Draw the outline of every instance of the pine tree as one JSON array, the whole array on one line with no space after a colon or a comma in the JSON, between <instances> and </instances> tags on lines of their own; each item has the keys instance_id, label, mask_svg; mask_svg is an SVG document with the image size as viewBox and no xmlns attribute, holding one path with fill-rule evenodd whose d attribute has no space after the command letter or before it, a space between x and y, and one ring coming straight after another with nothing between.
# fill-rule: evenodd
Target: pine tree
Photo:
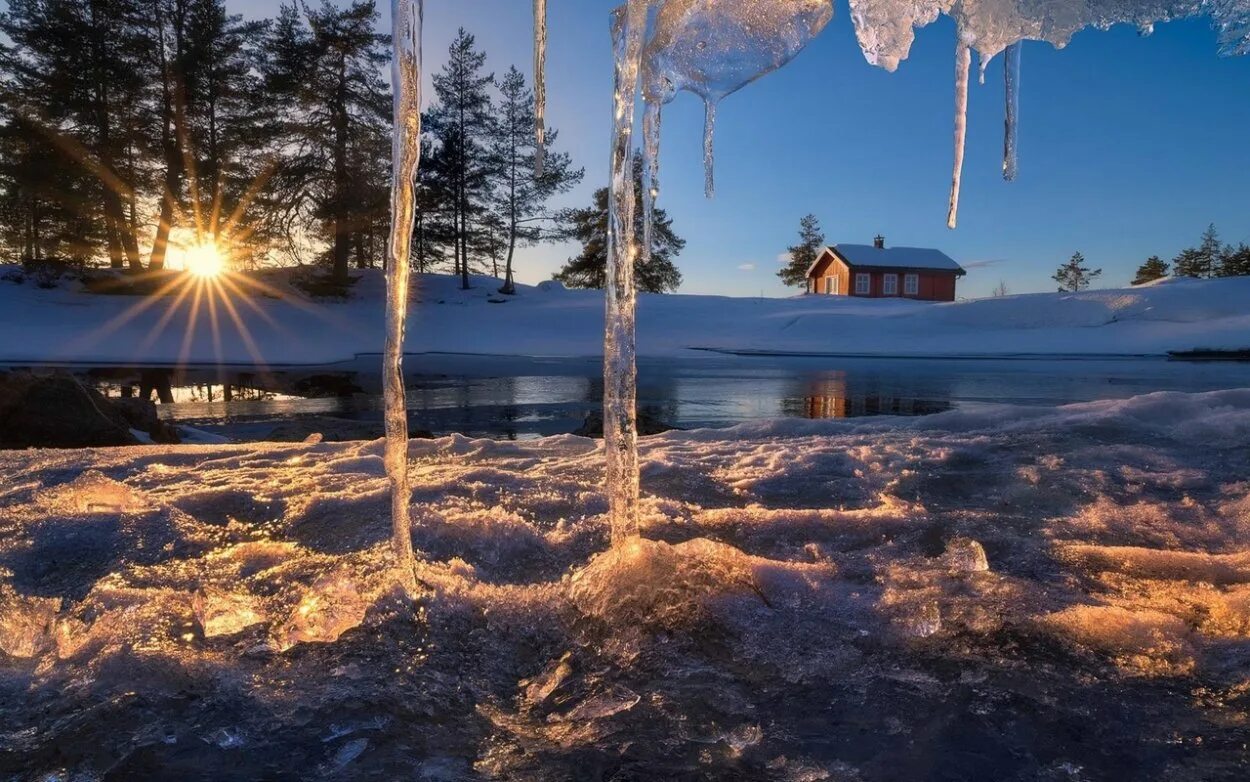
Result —
<instances>
[{"instance_id":1,"label":"pine tree","mask_svg":"<svg viewBox=\"0 0 1250 782\"><path fill-rule=\"evenodd\" d=\"M1090 270L1086 265L1086 260L1081 252L1076 252L1069 261L1060 267L1052 278L1059 284L1058 292L1077 292L1089 288L1092 282L1102 274L1102 269Z\"/></svg>"},{"instance_id":2,"label":"pine tree","mask_svg":"<svg viewBox=\"0 0 1250 782\"><path fill-rule=\"evenodd\" d=\"M1199 247L1186 249L1175 258L1173 264L1176 276L1181 277L1208 278L1214 277L1219 270L1223 253L1223 248L1215 225L1211 224L1203 234Z\"/></svg>"},{"instance_id":3,"label":"pine tree","mask_svg":"<svg viewBox=\"0 0 1250 782\"><path fill-rule=\"evenodd\" d=\"M790 259L786 266L778 271L778 275L786 286L806 287L808 271L825 247L825 238L816 216L811 213L801 219L799 233L800 243L788 249Z\"/></svg>"},{"instance_id":4,"label":"pine tree","mask_svg":"<svg viewBox=\"0 0 1250 782\"><path fill-rule=\"evenodd\" d=\"M536 176L537 152L534 96L520 71L513 67L497 85L500 95L490 147L495 192L492 201L494 220L488 221L488 226L497 226L502 232L505 274L501 294L515 293L513 273L516 246L537 243L544 238L543 223L550 223L555 217L546 210L546 203L555 195L567 192L584 178L584 169L574 170L569 155L551 152L559 133L550 127L547 131L547 150L541 175Z\"/></svg>"},{"instance_id":5,"label":"pine tree","mask_svg":"<svg viewBox=\"0 0 1250 782\"><path fill-rule=\"evenodd\" d=\"M1250 246L1243 243L1236 248L1227 247L1224 252L1218 276L1226 277L1241 276L1250 276Z\"/></svg>"},{"instance_id":6,"label":"pine tree","mask_svg":"<svg viewBox=\"0 0 1250 782\"><path fill-rule=\"evenodd\" d=\"M1169 274L1170 269L1168 263L1164 261L1157 256L1151 256L1137 271L1136 276L1132 283L1134 285L1140 285L1160 279L1166 278Z\"/></svg>"},{"instance_id":7,"label":"pine tree","mask_svg":"<svg viewBox=\"0 0 1250 782\"><path fill-rule=\"evenodd\" d=\"M143 156L148 143L144 106L152 75L145 54L150 48L144 25L144 6L139 0L10 0L7 13L0 15L0 33L10 44L3 59L4 105L20 110L22 123L9 125L9 134L29 134L22 144L27 163L46 155L48 148L33 137L58 140L49 159L54 161L60 182L25 180L18 188L26 196L27 208L22 212L38 234L49 212L45 206L77 211L83 229L78 250L93 254L103 243L113 266L141 269L138 241L138 191L144 175ZM36 168L10 167L10 177L26 171L38 178Z\"/></svg>"},{"instance_id":8,"label":"pine tree","mask_svg":"<svg viewBox=\"0 0 1250 782\"><path fill-rule=\"evenodd\" d=\"M278 157L273 170L271 198L278 230L294 246L310 220L321 226L328 245L327 255L335 282L346 281L351 256L370 231L370 220L360 212L378 209L377 191L387 186L375 178L383 167L378 137L389 132L390 98L381 70L389 58L389 37L375 32L378 15L373 0L357 0L342 10L326 3L318 8L283 6L266 40L265 90L284 110L275 117L269 128ZM363 165L364 177L357 173Z\"/></svg>"},{"instance_id":9,"label":"pine tree","mask_svg":"<svg viewBox=\"0 0 1250 782\"><path fill-rule=\"evenodd\" d=\"M449 49L449 60L433 78L436 103L426 112L425 125L436 143L429 164L431 178L441 182L448 195L452 227L454 270L461 275L463 288L470 288L470 249L480 243L471 235L479 229L478 221L487 210L491 191L492 166L488 143L495 129L489 90L494 81L493 74L483 72L487 55L476 49L475 37L461 28Z\"/></svg>"},{"instance_id":10,"label":"pine tree","mask_svg":"<svg viewBox=\"0 0 1250 782\"><path fill-rule=\"evenodd\" d=\"M579 255L570 259L554 277L569 287L603 289L606 285L608 206L609 194L608 187L595 191L593 207L567 211L564 217L567 225L563 238L576 240L582 243L583 249ZM684 248L686 242L675 234L671 219L663 209L656 209L653 222L652 250L650 261L644 264L641 253L635 251L635 276L639 290L652 293L674 292L681 284L682 277L673 260ZM643 235L641 167L641 155L634 155L635 224L634 229L635 242L640 242Z\"/></svg>"}]
</instances>

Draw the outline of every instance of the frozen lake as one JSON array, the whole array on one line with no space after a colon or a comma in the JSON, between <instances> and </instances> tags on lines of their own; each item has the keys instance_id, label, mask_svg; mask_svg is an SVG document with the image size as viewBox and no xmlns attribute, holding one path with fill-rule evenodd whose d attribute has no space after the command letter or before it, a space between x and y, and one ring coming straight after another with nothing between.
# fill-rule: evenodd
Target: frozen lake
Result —
<instances>
[{"instance_id":1,"label":"frozen lake","mask_svg":"<svg viewBox=\"0 0 1250 782\"><path fill-rule=\"evenodd\" d=\"M1250 387L1250 363L1186 363L1159 359L993 360L748 357L701 355L690 360L648 359L639 364L639 404L654 418L680 428L724 427L752 420L789 417L832 418L883 415L923 415L983 402L1049 406L1102 399L1120 399L1158 391L1200 392ZM497 439L525 439L575 431L601 403L600 359L530 358L423 354L408 357L409 406L413 428ZM176 404L161 407L166 418L242 439L262 436L277 423L301 417L326 416L381 422L379 357L365 356L349 363L262 372L242 367L226 372L192 372L174 379ZM225 383L232 384L231 401L224 401Z\"/></svg>"}]
</instances>

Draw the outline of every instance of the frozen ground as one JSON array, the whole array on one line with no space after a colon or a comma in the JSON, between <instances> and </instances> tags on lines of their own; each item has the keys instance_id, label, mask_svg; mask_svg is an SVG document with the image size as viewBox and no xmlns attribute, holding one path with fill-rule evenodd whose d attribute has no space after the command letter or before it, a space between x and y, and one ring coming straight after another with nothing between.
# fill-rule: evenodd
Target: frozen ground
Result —
<instances>
[{"instance_id":1,"label":"frozen ground","mask_svg":"<svg viewBox=\"0 0 1250 782\"><path fill-rule=\"evenodd\" d=\"M1061 408L976 407L920 419L765 423L647 438L643 444L644 544L607 555L599 444L565 435L520 445L452 438L411 444L420 597L412 605L391 588L380 565L389 533L380 444L163 447L0 455L0 778L24 780L287 779L1245 780L1250 714L1250 390L1196 395L1164 394Z\"/></svg>"},{"instance_id":2,"label":"frozen ground","mask_svg":"<svg viewBox=\"0 0 1250 782\"><path fill-rule=\"evenodd\" d=\"M644 295L639 298L638 341L642 357L698 358L709 354L695 349L774 353L841 353L896 356L1161 355L1172 349L1250 347L1250 277L1205 281L1179 279L1132 289L1091 291L1078 294L1035 294L948 304L806 296L772 299L685 295ZM382 341L384 279L379 272L365 271L349 302L310 301L287 284L287 272L263 273L265 293L238 281L197 294L153 298L90 295L74 289L43 290L0 280L0 362L80 362L88 364L327 364L378 351ZM461 292L457 278L429 275L416 278L406 346L409 353L448 353L561 357L599 356L603 350L603 293L565 290L560 285L521 286L517 297L498 296L499 280L474 278L475 289ZM231 288L252 290L245 297Z\"/></svg>"}]
</instances>

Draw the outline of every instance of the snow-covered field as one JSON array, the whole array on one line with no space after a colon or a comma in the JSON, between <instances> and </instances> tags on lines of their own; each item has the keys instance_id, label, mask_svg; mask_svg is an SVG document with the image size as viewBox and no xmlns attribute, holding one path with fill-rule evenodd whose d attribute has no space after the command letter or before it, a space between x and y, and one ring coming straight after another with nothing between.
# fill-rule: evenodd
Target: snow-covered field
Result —
<instances>
[{"instance_id":1,"label":"snow-covered field","mask_svg":"<svg viewBox=\"0 0 1250 782\"><path fill-rule=\"evenodd\" d=\"M1134 289L1093 291L1076 294L1035 294L948 304L821 297L770 299L683 295L642 295L639 304L639 351L642 356L699 358L702 348L726 351L909 356L1160 355L1179 348L1250 348L1250 277L1208 281L1174 280ZM366 270L348 302L310 301L287 284L285 271L264 274L268 295L221 294L148 299L85 294L75 289L40 290L29 283L19 285L0 280L0 362L73 362L100 364L327 364L381 351L384 283L380 273ZM518 297L497 296L498 280L475 278L473 291L460 291L457 278L430 275L418 278L408 333L407 351L526 356L596 356L602 354L603 298L600 291L568 291L555 283L521 287Z\"/></svg>"},{"instance_id":2,"label":"snow-covered field","mask_svg":"<svg viewBox=\"0 0 1250 782\"><path fill-rule=\"evenodd\" d=\"M601 444L567 435L518 445L453 438L411 444L420 595L412 604L390 585L383 566L389 528L381 443L174 447L0 455L0 777L38 780L295 779L1242 780L1247 774L1250 715L1250 390L1196 395L1164 394L1061 408L973 407L921 419L764 423L651 437L643 441L644 543L606 554Z\"/></svg>"}]
</instances>

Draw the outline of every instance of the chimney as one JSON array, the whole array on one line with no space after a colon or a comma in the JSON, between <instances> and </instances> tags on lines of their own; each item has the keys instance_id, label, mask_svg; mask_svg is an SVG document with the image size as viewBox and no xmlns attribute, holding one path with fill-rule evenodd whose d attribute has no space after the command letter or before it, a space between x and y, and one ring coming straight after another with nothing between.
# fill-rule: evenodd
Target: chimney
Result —
<instances>
[{"instance_id":1,"label":"chimney","mask_svg":"<svg viewBox=\"0 0 1250 782\"><path fill-rule=\"evenodd\" d=\"M881 235L877 235L874 240L874 247L880 250L885 249L885 238Z\"/></svg>"}]
</instances>

